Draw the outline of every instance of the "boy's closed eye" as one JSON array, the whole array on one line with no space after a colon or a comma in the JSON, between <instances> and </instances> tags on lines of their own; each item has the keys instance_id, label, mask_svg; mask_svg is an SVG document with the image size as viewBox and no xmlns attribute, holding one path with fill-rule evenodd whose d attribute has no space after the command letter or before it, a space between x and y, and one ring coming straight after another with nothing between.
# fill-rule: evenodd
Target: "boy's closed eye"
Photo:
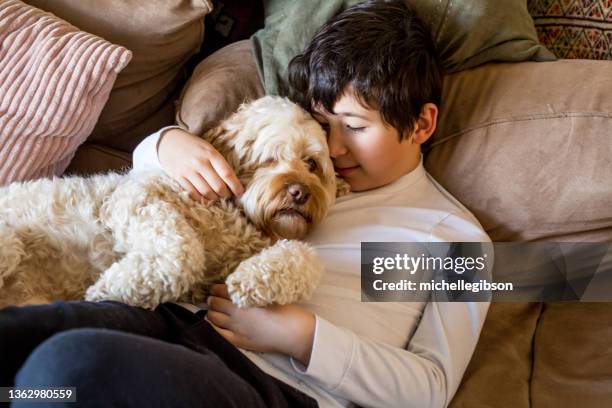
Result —
<instances>
[{"instance_id":1,"label":"boy's closed eye","mask_svg":"<svg viewBox=\"0 0 612 408\"><path fill-rule=\"evenodd\" d=\"M364 126L352 126L348 124L346 124L346 129L350 131L350 132L357 133L361 132L367 128Z\"/></svg>"},{"instance_id":2,"label":"boy's closed eye","mask_svg":"<svg viewBox=\"0 0 612 408\"><path fill-rule=\"evenodd\" d=\"M318 115L314 115L315 119L319 122L320 125L328 134L331 126L330 123L324 120ZM359 132L363 131L366 127L366 126L351 125L347 123L347 124L344 125L347 130L353 132Z\"/></svg>"},{"instance_id":3,"label":"boy's closed eye","mask_svg":"<svg viewBox=\"0 0 612 408\"><path fill-rule=\"evenodd\" d=\"M346 124L345 127L348 131L353 133L357 133L361 132L367 128L364 126L353 126ZM330 128L330 124L328 123L320 123L321 127L329 134Z\"/></svg>"}]
</instances>

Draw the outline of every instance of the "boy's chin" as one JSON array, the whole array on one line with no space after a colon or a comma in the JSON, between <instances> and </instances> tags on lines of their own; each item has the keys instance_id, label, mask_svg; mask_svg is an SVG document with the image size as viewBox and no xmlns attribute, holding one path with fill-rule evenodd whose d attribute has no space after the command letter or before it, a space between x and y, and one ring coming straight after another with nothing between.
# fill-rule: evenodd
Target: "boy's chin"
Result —
<instances>
[{"instance_id":1,"label":"boy's chin","mask_svg":"<svg viewBox=\"0 0 612 408\"><path fill-rule=\"evenodd\" d=\"M389 183L388 181L379 180L375 178L360 171L350 175L342 177L345 182L349 184L351 192L361 192L370 190L375 189Z\"/></svg>"},{"instance_id":2,"label":"boy's chin","mask_svg":"<svg viewBox=\"0 0 612 408\"><path fill-rule=\"evenodd\" d=\"M355 192L359 192L371 190L380 187L384 185L385 184L379 184L372 181L354 180L350 180L346 178L344 180L348 183L350 187L350 191Z\"/></svg>"}]
</instances>

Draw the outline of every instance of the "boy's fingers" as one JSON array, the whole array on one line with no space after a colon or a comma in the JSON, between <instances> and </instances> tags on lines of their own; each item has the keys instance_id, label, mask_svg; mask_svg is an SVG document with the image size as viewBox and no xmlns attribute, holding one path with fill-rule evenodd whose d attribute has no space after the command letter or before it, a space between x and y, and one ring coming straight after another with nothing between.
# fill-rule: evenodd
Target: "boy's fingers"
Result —
<instances>
[{"instance_id":1,"label":"boy's fingers","mask_svg":"<svg viewBox=\"0 0 612 408\"><path fill-rule=\"evenodd\" d=\"M230 299L230 296L226 284L213 284L211 287L210 291L211 295L224 298L226 299Z\"/></svg>"},{"instance_id":2,"label":"boy's fingers","mask_svg":"<svg viewBox=\"0 0 612 408\"><path fill-rule=\"evenodd\" d=\"M218 332L221 336L231 343L235 345L236 345L236 341L234 333L231 331L217 326L213 323L209 321L214 330Z\"/></svg>"},{"instance_id":3,"label":"boy's fingers","mask_svg":"<svg viewBox=\"0 0 612 408\"><path fill-rule=\"evenodd\" d=\"M203 198L197 190L189 180L184 177L178 177L177 180L180 186L186 191L187 191L191 199L195 201L197 201Z\"/></svg>"},{"instance_id":4,"label":"boy's fingers","mask_svg":"<svg viewBox=\"0 0 612 408\"><path fill-rule=\"evenodd\" d=\"M200 174L196 172L190 176L189 180L201 196L210 202L219 198L215 192L211 187L205 178Z\"/></svg>"},{"instance_id":5,"label":"boy's fingers","mask_svg":"<svg viewBox=\"0 0 612 408\"><path fill-rule=\"evenodd\" d=\"M224 182L229 188L235 196L239 197L244 193L244 189L241 183L237 177L234 171L224 158L220 155L217 157L213 157L210 162L215 171Z\"/></svg>"},{"instance_id":6,"label":"boy's fingers","mask_svg":"<svg viewBox=\"0 0 612 408\"><path fill-rule=\"evenodd\" d=\"M235 309L235 305L228 299L211 295L207 299L207 304L209 309L214 311L223 313L227 315L231 315Z\"/></svg>"},{"instance_id":7,"label":"boy's fingers","mask_svg":"<svg viewBox=\"0 0 612 408\"><path fill-rule=\"evenodd\" d=\"M231 320L228 315L215 311L209 310L207 313L207 320L211 323L220 328L227 329L231 329Z\"/></svg>"},{"instance_id":8,"label":"boy's fingers","mask_svg":"<svg viewBox=\"0 0 612 408\"><path fill-rule=\"evenodd\" d=\"M205 179L210 187L212 191L214 191L218 197L226 198L230 198L232 194L228 188L225 182L216 171L210 162L203 165L199 171L199 175Z\"/></svg>"}]
</instances>

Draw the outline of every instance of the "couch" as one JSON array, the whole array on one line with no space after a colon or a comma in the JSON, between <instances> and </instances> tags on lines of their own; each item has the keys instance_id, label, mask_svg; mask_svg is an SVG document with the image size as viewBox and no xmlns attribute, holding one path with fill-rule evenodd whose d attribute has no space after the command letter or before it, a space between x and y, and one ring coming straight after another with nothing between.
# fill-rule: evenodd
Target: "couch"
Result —
<instances>
[{"instance_id":1,"label":"couch","mask_svg":"<svg viewBox=\"0 0 612 408\"><path fill-rule=\"evenodd\" d=\"M439 127L425 162L427 170L475 214L494 241L612 241L612 116L612 61L560 60L552 62L493 63L446 77ZM451 407L603 407L612 405L612 305L608 303L535 303L503 302L491 306L478 346ZM176 119L183 127L197 134L232 110L243 99L263 95L250 54L250 44L245 41L232 44L203 60L194 74L198 85L183 92ZM130 165L130 152L113 150L102 145L94 145L79 152L70 167L71 171L85 173L103 168L116 169ZM208 91L224 93L224 105L218 106L211 101ZM203 120L199 114L204 109L211 115ZM240 81L240 92L236 91L235 81Z\"/></svg>"},{"instance_id":2,"label":"couch","mask_svg":"<svg viewBox=\"0 0 612 408\"><path fill-rule=\"evenodd\" d=\"M494 241L612 241L612 61L562 60L551 62L489 63L452 74L445 78L439 125L425 160L426 169L447 189L473 212ZM612 303L501 302L492 304L476 350L451 407L612 407ZM101 171L127 169L131 163L131 149L146 133L142 132L174 121L191 132L199 134L214 125L246 99L252 99L265 94L254 63L250 41L235 42L209 55L198 64L194 71L170 78L170 92L166 87L153 125L141 126L141 132L130 132L130 139L118 142L119 133L99 132L80 147L67 170L69 174L90 174ZM44 8L44 0L31 1Z\"/></svg>"}]
</instances>

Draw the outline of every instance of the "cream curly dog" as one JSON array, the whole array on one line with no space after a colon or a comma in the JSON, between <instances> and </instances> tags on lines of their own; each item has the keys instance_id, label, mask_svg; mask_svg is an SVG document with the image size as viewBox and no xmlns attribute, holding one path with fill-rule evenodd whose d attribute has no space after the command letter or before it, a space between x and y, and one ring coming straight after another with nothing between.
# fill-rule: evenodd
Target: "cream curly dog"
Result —
<instances>
[{"instance_id":1,"label":"cream curly dog","mask_svg":"<svg viewBox=\"0 0 612 408\"><path fill-rule=\"evenodd\" d=\"M298 240L322 220L336 196L338 185L328 151L325 132L309 114L288 100L278 97L265 97L240 107L234 115L206 134L205 138L225 156L246 189L240 199L203 204L191 200L178 184L159 170L97 175L90 178L72 177L16 183L0 189L0 305L38 303L59 299L114 300L150 309L166 301L203 302L209 284L225 280L233 302L241 307L291 303L307 298L317 285L322 268L312 248Z\"/></svg>"}]
</instances>

